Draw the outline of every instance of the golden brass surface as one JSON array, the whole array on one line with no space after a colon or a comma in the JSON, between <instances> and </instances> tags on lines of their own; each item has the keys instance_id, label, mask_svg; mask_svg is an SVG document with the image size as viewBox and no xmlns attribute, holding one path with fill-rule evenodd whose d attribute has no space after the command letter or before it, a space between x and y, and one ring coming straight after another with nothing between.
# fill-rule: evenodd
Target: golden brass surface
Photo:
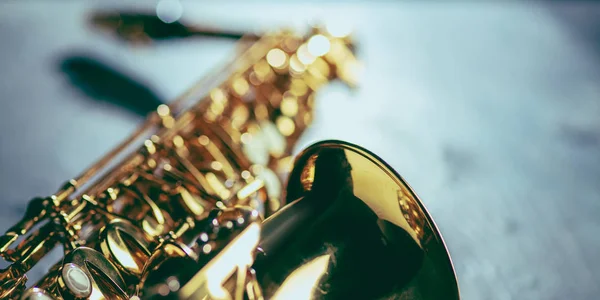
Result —
<instances>
[{"instance_id":1,"label":"golden brass surface","mask_svg":"<svg viewBox=\"0 0 600 300\"><path fill-rule=\"evenodd\" d=\"M340 141L323 141L307 148L297 158L287 186L287 198L296 200L264 221L260 245L261 253L254 267L265 295L274 299L389 299L459 299L457 283L451 261L441 235L421 202L408 185L392 168L374 154L358 146Z\"/></svg>"},{"instance_id":2,"label":"golden brass surface","mask_svg":"<svg viewBox=\"0 0 600 300\"><path fill-rule=\"evenodd\" d=\"M340 80L352 87L356 86L360 64L354 56L350 36L315 26L306 32L282 30L242 39L232 60L217 72L208 76L171 104L159 106L129 138L76 178L70 180L53 195L31 200L22 219L0 236L0 257L11 264L0 272L0 299L345 299L351 297L366 299L458 299L458 288L451 261L440 234L421 202L399 175L373 154L357 146L337 141L327 141L310 146L293 162L292 152L299 138L313 120L315 95L322 86L333 80ZM39 282L27 284L27 272L56 247L63 248L64 255Z\"/></svg>"}]
</instances>

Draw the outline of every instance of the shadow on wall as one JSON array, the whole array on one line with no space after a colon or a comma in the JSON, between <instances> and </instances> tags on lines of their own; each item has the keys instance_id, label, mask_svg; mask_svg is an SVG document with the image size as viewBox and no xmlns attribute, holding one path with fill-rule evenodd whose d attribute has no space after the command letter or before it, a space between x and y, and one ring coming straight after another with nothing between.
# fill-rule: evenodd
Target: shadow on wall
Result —
<instances>
[{"instance_id":1,"label":"shadow on wall","mask_svg":"<svg viewBox=\"0 0 600 300\"><path fill-rule=\"evenodd\" d=\"M65 74L73 85L94 100L107 102L125 108L136 115L142 117L155 110L158 105L165 103L164 99L157 95L153 89L145 85L139 80L108 62L91 55L81 54L74 54L60 60L60 71Z\"/></svg>"},{"instance_id":2,"label":"shadow on wall","mask_svg":"<svg viewBox=\"0 0 600 300\"><path fill-rule=\"evenodd\" d=\"M567 2L565 3L557 3L547 6L552 16L556 17L564 26L566 28L570 29L570 33L579 39L592 49L594 50L594 56L600 64L600 1L586 1L575 3Z\"/></svg>"}]
</instances>

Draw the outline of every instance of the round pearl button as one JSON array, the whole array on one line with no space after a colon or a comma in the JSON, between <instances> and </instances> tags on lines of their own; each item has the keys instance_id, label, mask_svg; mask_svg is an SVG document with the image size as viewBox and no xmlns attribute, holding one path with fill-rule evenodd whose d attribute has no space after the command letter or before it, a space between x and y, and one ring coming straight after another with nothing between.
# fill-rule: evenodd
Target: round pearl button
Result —
<instances>
[{"instance_id":1,"label":"round pearl button","mask_svg":"<svg viewBox=\"0 0 600 300\"><path fill-rule=\"evenodd\" d=\"M62 276L65 283L67 287L75 296L80 297L88 297L91 293L92 286L91 281L86 272L85 272L78 266L74 264L70 263L63 266Z\"/></svg>"}]
</instances>

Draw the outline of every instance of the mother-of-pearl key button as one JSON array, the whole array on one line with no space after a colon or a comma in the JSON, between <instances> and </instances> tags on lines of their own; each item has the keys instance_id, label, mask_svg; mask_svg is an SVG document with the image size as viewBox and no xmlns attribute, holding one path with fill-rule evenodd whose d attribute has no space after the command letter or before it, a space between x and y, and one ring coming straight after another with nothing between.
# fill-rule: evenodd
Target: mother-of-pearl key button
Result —
<instances>
[{"instance_id":1,"label":"mother-of-pearl key button","mask_svg":"<svg viewBox=\"0 0 600 300\"><path fill-rule=\"evenodd\" d=\"M91 281L86 272L76 265L72 263L69 263L64 265L62 272L62 276L65 283L67 287L75 296L80 297L88 297L91 293L92 289L92 285Z\"/></svg>"}]
</instances>

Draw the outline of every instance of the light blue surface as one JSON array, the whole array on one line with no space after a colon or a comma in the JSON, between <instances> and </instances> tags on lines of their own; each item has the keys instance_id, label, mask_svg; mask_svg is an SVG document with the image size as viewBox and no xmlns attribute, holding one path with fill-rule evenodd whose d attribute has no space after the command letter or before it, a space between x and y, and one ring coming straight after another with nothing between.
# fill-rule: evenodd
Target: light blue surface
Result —
<instances>
[{"instance_id":1,"label":"light blue surface","mask_svg":"<svg viewBox=\"0 0 600 300\"><path fill-rule=\"evenodd\" d=\"M353 94L335 85L320 95L316 125L303 139L303 146L324 138L345 139L365 146L386 159L413 186L424 201L444 235L454 259L464 299L597 299L600 292L600 115L600 17L600 5L493 4L385 3L322 6L324 15L354 21L366 70L363 86ZM195 40L134 49L91 31L84 24L89 5L63 2L49 4L13 2L0 5L0 129L0 188L3 192L0 228L5 229L19 218L29 197L51 194L64 180L75 175L127 136L140 120L110 106L95 103L69 85L58 71L57 58L78 49L106 57L134 73L166 98L175 97L227 55L231 45L226 42ZM267 24L311 12L322 7L291 4L259 3L242 5L186 4L184 18L213 21L243 28L247 24ZM127 2L139 7L145 2Z\"/></svg>"}]
</instances>

